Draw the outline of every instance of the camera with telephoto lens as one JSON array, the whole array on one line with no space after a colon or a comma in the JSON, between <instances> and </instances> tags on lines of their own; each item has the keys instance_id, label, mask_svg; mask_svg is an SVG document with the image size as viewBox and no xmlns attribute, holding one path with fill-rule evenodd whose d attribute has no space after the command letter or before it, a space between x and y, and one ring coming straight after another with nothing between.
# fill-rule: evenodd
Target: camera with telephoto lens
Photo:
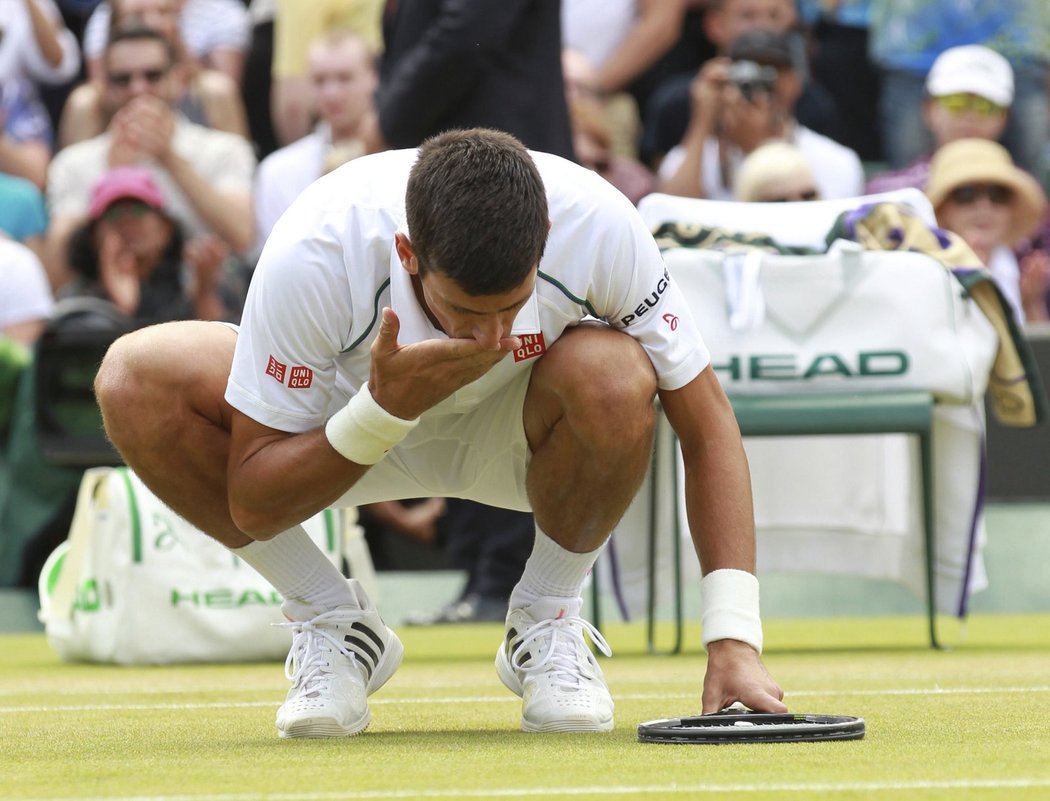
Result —
<instances>
[{"instance_id":1,"label":"camera with telephoto lens","mask_svg":"<svg viewBox=\"0 0 1050 801\"><path fill-rule=\"evenodd\" d=\"M761 65L751 60L739 60L732 63L729 69L728 80L737 87L743 97L749 102L754 102L755 97L760 93L769 95L773 93L777 76L777 68Z\"/></svg>"}]
</instances>

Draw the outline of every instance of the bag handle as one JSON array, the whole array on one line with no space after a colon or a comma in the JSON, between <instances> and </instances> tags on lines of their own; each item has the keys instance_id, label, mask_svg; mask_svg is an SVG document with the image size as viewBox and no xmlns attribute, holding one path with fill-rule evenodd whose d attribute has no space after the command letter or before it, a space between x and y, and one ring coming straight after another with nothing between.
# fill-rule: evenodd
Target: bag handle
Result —
<instances>
[{"instance_id":1,"label":"bag handle","mask_svg":"<svg viewBox=\"0 0 1050 801\"><path fill-rule=\"evenodd\" d=\"M373 602L378 603L379 585L371 554L362 528L358 523L357 507L346 507L335 511L342 524L338 533L341 553L348 566L351 577L358 580Z\"/></svg>"},{"instance_id":2,"label":"bag handle","mask_svg":"<svg viewBox=\"0 0 1050 801\"><path fill-rule=\"evenodd\" d=\"M96 493L112 471L112 467L95 467L86 470L79 486L75 508L68 538L69 547L62 564L49 604L49 618L69 621L72 617L83 561L90 547L95 527L95 514L98 503Z\"/></svg>"}]
</instances>

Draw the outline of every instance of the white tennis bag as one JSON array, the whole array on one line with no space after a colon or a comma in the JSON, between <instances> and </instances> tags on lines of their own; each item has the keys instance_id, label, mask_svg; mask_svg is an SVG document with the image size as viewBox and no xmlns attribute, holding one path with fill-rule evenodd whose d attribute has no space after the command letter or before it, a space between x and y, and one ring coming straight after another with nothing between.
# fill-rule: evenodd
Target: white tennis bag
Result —
<instances>
[{"instance_id":1,"label":"white tennis bag","mask_svg":"<svg viewBox=\"0 0 1050 801\"><path fill-rule=\"evenodd\" d=\"M90 468L82 479L69 539L54 551L45 564L39 580L40 616L49 642L63 660L129 664L156 664L201 662L239 662L284 659L291 642L289 630L272 625L285 621L280 611L281 597L254 569L170 510L127 468ZM353 509L325 510L303 524L311 538L340 570L346 557L351 572L375 598L375 573Z\"/></svg>"},{"instance_id":2,"label":"white tennis bag","mask_svg":"<svg viewBox=\"0 0 1050 801\"><path fill-rule=\"evenodd\" d=\"M982 402L999 342L993 326L945 266L923 253L867 251L852 243L838 242L828 253L808 256L780 255L757 251L733 253L685 248L667 250L663 256L674 279L686 294L713 358L714 367L728 393L754 395L920 390L932 392L941 403L967 405Z\"/></svg>"}]
</instances>

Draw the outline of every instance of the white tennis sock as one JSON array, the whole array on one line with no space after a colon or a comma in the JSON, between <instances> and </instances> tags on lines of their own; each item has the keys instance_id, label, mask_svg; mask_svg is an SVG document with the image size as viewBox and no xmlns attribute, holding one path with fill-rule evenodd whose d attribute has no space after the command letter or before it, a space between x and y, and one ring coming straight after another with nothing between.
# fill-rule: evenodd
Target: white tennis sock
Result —
<instances>
[{"instance_id":1,"label":"white tennis sock","mask_svg":"<svg viewBox=\"0 0 1050 801\"><path fill-rule=\"evenodd\" d=\"M533 550L526 563L521 579L512 591L509 604L510 609L522 608L542 597L549 596L567 598L576 598L581 596L584 583L600 552L600 548L590 552L578 553L566 550L537 527Z\"/></svg>"},{"instance_id":2,"label":"white tennis sock","mask_svg":"<svg viewBox=\"0 0 1050 801\"><path fill-rule=\"evenodd\" d=\"M257 541L231 551L255 569L288 601L293 602L294 617L299 618L300 605L310 608L301 612L308 617L345 605L360 607L359 601L342 574L308 536L302 526L296 526L269 540ZM313 609L313 615L307 614Z\"/></svg>"}]
</instances>

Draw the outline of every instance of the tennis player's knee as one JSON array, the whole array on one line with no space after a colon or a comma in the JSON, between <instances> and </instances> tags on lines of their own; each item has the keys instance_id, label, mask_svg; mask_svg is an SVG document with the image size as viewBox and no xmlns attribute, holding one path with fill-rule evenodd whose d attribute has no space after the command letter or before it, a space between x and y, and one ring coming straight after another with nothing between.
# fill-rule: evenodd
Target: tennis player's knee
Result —
<instances>
[{"instance_id":1,"label":"tennis player's knee","mask_svg":"<svg viewBox=\"0 0 1050 801\"><path fill-rule=\"evenodd\" d=\"M655 424L653 401L657 387L655 371L645 351L633 338L611 329L598 329L578 338L568 367L571 378L565 394L576 413L577 425L594 428L597 436L615 431L620 436L644 436Z\"/></svg>"},{"instance_id":2,"label":"tennis player's knee","mask_svg":"<svg viewBox=\"0 0 1050 801\"><path fill-rule=\"evenodd\" d=\"M136 330L118 339L107 351L95 379L95 391L107 433L119 450L138 445L147 446L165 434L178 433L180 424L198 409L219 408L229 368L229 358L206 348L206 340L214 334L207 329L195 329L192 324L175 323ZM204 395L215 396L208 403Z\"/></svg>"}]
</instances>

